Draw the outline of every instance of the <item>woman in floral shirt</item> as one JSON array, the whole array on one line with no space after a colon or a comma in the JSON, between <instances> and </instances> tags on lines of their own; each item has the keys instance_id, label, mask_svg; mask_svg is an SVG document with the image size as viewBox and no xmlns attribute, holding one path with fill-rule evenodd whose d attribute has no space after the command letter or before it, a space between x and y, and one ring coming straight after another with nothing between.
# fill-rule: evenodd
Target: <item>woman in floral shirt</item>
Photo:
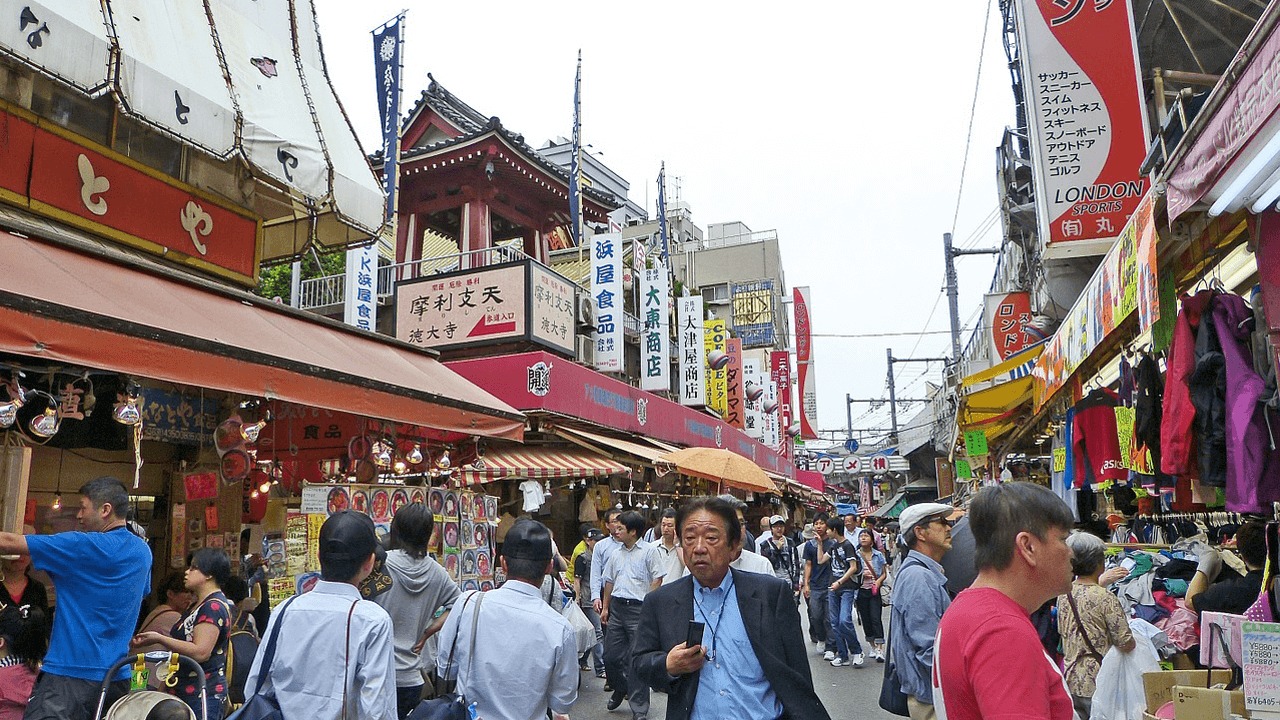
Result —
<instances>
[{"instance_id":1,"label":"woman in floral shirt","mask_svg":"<svg viewBox=\"0 0 1280 720\"><path fill-rule=\"evenodd\" d=\"M1089 717L1096 679L1104 655L1113 646L1126 653L1134 650L1135 642L1130 631L1125 613L1117 597L1104 587L1124 577L1128 573L1119 568L1103 573L1106 546L1101 539L1086 533L1074 533L1066 541L1073 553L1073 573L1077 576L1070 593L1059 598L1057 604L1058 629L1061 636L1064 653L1066 683L1077 711L1083 717Z\"/></svg>"},{"instance_id":2,"label":"woman in floral shirt","mask_svg":"<svg viewBox=\"0 0 1280 720\"><path fill-rule=\"evenodd\" d=\"M153 631L140 633L132 640L135 646L157 643L167 650L188 656L200 663L203 670L203 680L187 672L181 672L172 692L190 706L198 718L222 720L227 694L226 664L230 622L230 603L220 589L231 577L230 563L224 551L205 547L193 554L185 576L185 586L195 594L196 601L167 636ZM207 716L203 715L199 701L201 680L207 692Z\"/></svg>"}]
</instances>

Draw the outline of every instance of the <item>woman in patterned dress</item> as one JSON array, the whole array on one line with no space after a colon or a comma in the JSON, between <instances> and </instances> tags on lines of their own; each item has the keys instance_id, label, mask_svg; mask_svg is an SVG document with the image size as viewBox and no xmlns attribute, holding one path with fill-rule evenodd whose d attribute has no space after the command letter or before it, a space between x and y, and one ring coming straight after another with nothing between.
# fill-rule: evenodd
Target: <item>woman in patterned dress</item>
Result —
<instances>
[{"instance_id":1,"label":"woman in patterned dress","mask_svg":"<svg viewBox=\"0 0 1280 720\"><path fill-rule=\"evenodd\" d=\"M167 636L156 632L141 632L132 640L135 646L157 643L167 650L191 657L202 666L203 679L184 671L180 672L178 681L171 691L194 711L197 718L204 718L200 704L200 682L204 683L207 694L207 720L222 720L227 694L226 664L230 622L230 603L220 589L231 577L230 562L224 551L205 547L193 554L185 576L185 586L194 593L196 600Z\"/></svg>"},{"instance_id":2,"label":"woman in patterned dress","mask_svg":"<svg viewBox=\"0 0 1280 720\"><path fill-rule=\"evenodd\" d=\"M1076 579L1069 594L1059 597L1057 604L1058 629L1062 639L1065 665L1064 677L1075 707L1082 717L1089 717L1096 680L1103 656L1113 646L1126 653L1132 651L1136 644L1129 628L1126 615L1117 597L1105 588L1127 574L1121 567L1104 573L1106 547L1102 540L1090 534L1078 532L1071 535L1067 542L1073 553L1072 564Z\"/></svg>"}]
</instances>

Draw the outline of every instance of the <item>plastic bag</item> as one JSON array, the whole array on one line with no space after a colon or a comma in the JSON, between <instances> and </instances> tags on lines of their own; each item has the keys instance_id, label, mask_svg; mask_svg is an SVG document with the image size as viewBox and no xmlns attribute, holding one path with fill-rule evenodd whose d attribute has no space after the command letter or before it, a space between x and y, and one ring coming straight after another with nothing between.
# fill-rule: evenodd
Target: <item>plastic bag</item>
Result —
<instances>
[{"instance_id":1,"label":"plastic bag","mask_svg":"<svg viewBox=\"0 0 1280 720\"><path fill-rule=\"evenodd\" d=\"M575 601L566 601L562 608L561 613L573 628L577 647L577 654L581 655L594 647L597 641L595 628Z\"/></svg>"},{"instance_id":2,"label":"plastic bag","mask_svg":"<svg viewBox=\"0 0 1280 720\"><path fill-rule=\"evenodd\" d=\"M1134 619L1128 622L1137 647L1125 654L1114 647L1109 649L1103 659L1096 681L1096 689L1093 696L1089 720L1142 720L1146 707L1143 673L1160 671L1158 654L1152 638L1164 633L1144 620Z\"/></svg>"}]
</instances>

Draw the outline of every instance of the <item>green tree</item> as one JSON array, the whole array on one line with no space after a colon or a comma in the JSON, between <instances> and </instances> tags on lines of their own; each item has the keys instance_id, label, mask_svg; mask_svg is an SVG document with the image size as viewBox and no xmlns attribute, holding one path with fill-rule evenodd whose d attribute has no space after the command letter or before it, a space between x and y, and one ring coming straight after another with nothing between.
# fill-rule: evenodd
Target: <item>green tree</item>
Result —
<instances>
[{"instance_id":1,"label":"green tree","mask_svg":"<svg viewBox=\"0 0 1280 720\"><path fill-rule=\"evenodd\" d=\"M269 300L279 296L286 305L290 302L291 280L291 263L286 263L262 268L258 285L254 293ZM308 252L302 256L302 280L341 274L345 273L345 252L338 252L323 254L315 254ZM315 261L318 256L319 264Z\"/></svg>"}]
</instances>

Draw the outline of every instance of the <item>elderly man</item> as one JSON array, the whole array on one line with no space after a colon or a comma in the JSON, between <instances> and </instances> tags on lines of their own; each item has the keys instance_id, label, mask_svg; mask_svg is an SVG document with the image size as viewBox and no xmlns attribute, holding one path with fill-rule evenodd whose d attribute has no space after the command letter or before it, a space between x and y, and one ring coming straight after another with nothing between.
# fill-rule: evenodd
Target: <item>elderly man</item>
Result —
<instances>
[{"instance_id":1,"label":"elderly man","mask_svg":"<svg viewBox=\"0 0 1280 720\"><path fill-rule=\"evenodd\" d=\"M738 571L729 567L742 545L742 529L732 505L716 497L689 500L679 511L676 525L691 575L651 592L642 606L631 665L636 678L668 694L667 720L775 720L782 717L829 720L829 715L815 693L801 633L799 615L788 584L770 575Z\"/></svg>"},{"instance_id":2,"label":"elderly man","mask_svg":"<svg viewBox=\"0 0 1280 720\"><path fill-rule=\"evenodd\" d=\"M1070 592L1072 581L1072 552L1066 541L1075 522L1070 508L1050 489L1025 482L1008 482L982 489L972 500L969 516L975 540L975 562L979 575L972 586L958 595L939 625L933 677L934 699L949 720L1016 718L1023 720L1072 720L1076 714L1057 664L1046 654L1029 615L1054 597Z\"/></svg>"},{"instance_id":3,"label":"elderly man","mask_svg":"<svg viewBox=\"0 0 1280 720\"><path fill-rule=\"evenodd\" d=\"M938 503L922 503L909 506L901 512L899 523L903 542L909 550L899 569L895 586L890 626L893 669L908 700L908 708L912 720L934 720L936 716L931 682L935 637L938 626L951 601L945 589L946 580L940 561L951 546L951 506Z\"/></svg>"}]
</instances>

